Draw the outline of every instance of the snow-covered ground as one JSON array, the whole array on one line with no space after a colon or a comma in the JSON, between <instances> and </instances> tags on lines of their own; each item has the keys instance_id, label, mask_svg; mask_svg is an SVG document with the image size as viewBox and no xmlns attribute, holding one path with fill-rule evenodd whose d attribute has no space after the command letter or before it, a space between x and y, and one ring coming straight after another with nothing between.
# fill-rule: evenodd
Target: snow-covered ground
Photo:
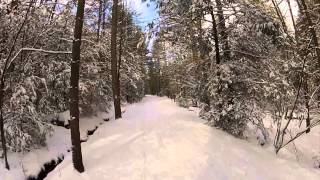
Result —
<instances>
[{"instance_id":1,"label":"snow-covered ground","mask_svg":"<svg viewBox=\"0 0 320 180\"><path fill-rule=\"evenodd\" d=\"M83 180L243 180L292 180L296 179L311 180L320 180L320 171L311 167L302 166L293 158L288 158L284 155L277 156L273 151L269 151L253 143L235 138L221 131L205 125L203 120L199 119L196 112L178 107L175 103L166 98L148 96L141 102L129 106L121 119L104 124L90 138L87 143L82 144L85 169L85 173L79 174L73 169L70 152L64 161L46 178L50 180L68 180L72 179ZM286 154L291 152L282 152Z\"/></svg>"},{"instance_id":2,"label":"snow-covered ground","mask_svg":"<svg viewBox=\"0 0 320 180\"><path fill-rule=\"evenodd\" d=\"M0 161L0 180L23 180L30 176L36 177L43 167L44 164L62 157L66 156L71 148L70 130L63 127L54 126L54 130L52 136L47 138L47 147L42 148L38 149L34 149L27 153L9 153L8 158L10 166L10 171L6 170L2 161ZM80 127L81 139L85 141L88 139L87 131L92 130L103 123L105 118L113 118L113 113L108 114L104 112L98 112L95 116L80 118ZM59 118L66 121L69 116L69 111L59 114Z\"/></svg>"},{"instance_id":3,"label":"snow-covered ground","mask_svg":"<svg viewBox=\"0 0 320 180\"><path fill-rule=\"evenodd\" d=\"M320 132L320 126L318 125L311 129L311 133L305 134L305 133L294 141L283 148L279 151L278 156L279 157L293 161L294 161L304 167L309 168L316 168L320 171ZM277 127L269 113L266 113L264 120L264 125L269 134L270 139L268 144L263 147L263 149L271 153L275 153L274 152L273 142L277 131ZM289 125L288 132L285 136L284 142L287 142L291 137L289 135L294 136L301 131L306 127L305 120L300 124L299 120L294 119ZM248 141L254 144L257 144L257 140L254 134L254 128L250 127L251 136L249 135ZM285 121L281 124L285 125L287 121ZM317 120L318 118L313 119Z\"/></svg>"}]
</instances>

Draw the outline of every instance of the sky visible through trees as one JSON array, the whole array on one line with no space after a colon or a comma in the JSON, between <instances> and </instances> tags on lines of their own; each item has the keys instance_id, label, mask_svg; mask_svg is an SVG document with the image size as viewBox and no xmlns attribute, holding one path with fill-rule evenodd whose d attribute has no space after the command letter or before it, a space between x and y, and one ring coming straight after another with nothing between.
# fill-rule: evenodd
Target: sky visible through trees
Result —
<instances>
[{"instance_id":1,"label":"sky visible through trees","mask_svg":"<svg viewBox=\"0 0 320 180\"><path fill-rule=\"evenodd\" d=\"M137 0L126 0L128 5L130 8L131 9L137 12L137 17L135 17L135 20L138 25L147 30L147 26L154 21L156 21L159 17L158 10L155 3L153 2L144 2Z\"/></svg>"},{"instance_id":2,"label":"sky visible through trees","mask_svg":"<svg viewBox=\"0 0 320 180\"><path fill-rule=\"evenodd\" d=\"M146 1L147 2L142 2L142 0L126 0L127 2L127 4L131 10L136 12L136 16L134 18L135 22L146 32L148 32L150 28L149 25L151 24L159 21L159 10L157 7L155 2L151 1L152 2ZM152 49L155 38L156 38L154 33L151 34L151 35L147 37L148 48L150 52Z\"/></svg>"}]
</instances>

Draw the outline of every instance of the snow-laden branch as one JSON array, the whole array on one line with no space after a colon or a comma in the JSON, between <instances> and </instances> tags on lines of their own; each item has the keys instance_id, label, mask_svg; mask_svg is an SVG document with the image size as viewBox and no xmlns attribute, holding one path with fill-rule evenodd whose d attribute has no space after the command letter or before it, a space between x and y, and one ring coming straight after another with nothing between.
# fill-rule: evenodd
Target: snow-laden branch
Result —
<instances>
[{"instance_id":1,"label":"snow-laden branch","mask_svg":"<svg viewBox=\"0 0 320 180\"><path fill-rule=\"evenodd\" d=\"M45 53L50 54L70 54L73 52L69 51L54 51L41 49L31 48L21 48L11 60L8 65L7 67L11 67L10 66L18 56L21 52L26 51L33 51Z\"/></svg>"},{"instance_id":2,"label":"snow-laden branch","mask_svg":"<svg viewBox=\"0 0 320 180\"><path fill-rule=\"evenodd\" d=\"M60 38L58 39L71 43L74 41L71 39L63 38Z\"/></svg>"},{"instance_id":3,"label":"snow-laden branch","mask_svg":"<svg viewBox=\"0 0 320 180\"><path fill-rule=\"evenodd\" d=\"M94 44L96 44L98 43L87 39L81 39L82 42L86 42ZM61 38L58 39L71 43L73 42L73 39Z\"/></svg>"},{"instance_id":4,"label":"snow-laden branch","mask_svg":"<svg viewBox=\"0 0 320 180\"><path fill-rule=\"evenodd\" d=\"M243 55L247 55L252 57L264 59L268 59L270 57L264 56L254 55L254 54L242 51L233 49L234 50L224 51L227 52L235 52Z\"/></svg>"},{"instance_id":5,"label":"snow-laden branch","mask_svg":"<svg viewBox=\"0 0 320 180\"><path fill-rule=\"evenodd\" d=\"M41 49L31 48L22 48L21 51L34 51L46 53L53 54L70 54L73 52L69 51L54 51Z\"/></svg>"}]
</instances>

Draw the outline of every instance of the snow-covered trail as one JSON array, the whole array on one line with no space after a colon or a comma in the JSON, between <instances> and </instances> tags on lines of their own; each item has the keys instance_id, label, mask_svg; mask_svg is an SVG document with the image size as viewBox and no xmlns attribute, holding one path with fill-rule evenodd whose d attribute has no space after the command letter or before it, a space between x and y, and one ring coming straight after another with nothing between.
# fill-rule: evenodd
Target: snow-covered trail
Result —
<instances>
[{"instance_id":1,"label":"snow-covered trail","mask_svg":"<svg viewBox=\"0 0 320 180\"><path fill-rule=\"evenodd\" d=\"M246 141L237 139L221 131L205 125L203 121L197 117L196 113L179 107L169 99L151 96L147 96L142 102L128 106L123 118L103 125L90 138L88 142L83 144L83 153L85 169L85 173L79 174L73 169L71 159L71 154L46 178L50 180L68 180L73 179L82 180L242 180L248 180L252 179L257 180L291 180L295 179L312 180L320 179L320 174L317 170L304 168L300 166L295 162L279 158L273 153L264 150L258 146L250 144Z\"/></svg>"}]
</instances>

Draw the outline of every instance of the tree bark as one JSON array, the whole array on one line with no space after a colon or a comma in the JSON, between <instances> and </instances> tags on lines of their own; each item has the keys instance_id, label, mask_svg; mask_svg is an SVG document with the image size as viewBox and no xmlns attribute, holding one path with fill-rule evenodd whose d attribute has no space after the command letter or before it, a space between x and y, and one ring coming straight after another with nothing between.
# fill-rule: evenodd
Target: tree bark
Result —
<instances>
[{"instance_id":1,"label":"tree bark","mask_svg":"<svg viewBox=\"0 0 320 180\"><path fill-rule=\"evenodd\" d=\"M218 66L221 62L220 52L219 45L219 39L218 35L217 26L213 10L213 8L211 5L209 10L212 18L212 36L214 37L215 47L216 59L216 63Z\"/></svg>"},{"instance_id":2,"label":"tree bark","mask_svg":"<svg viewBox=\"0 0 320 180\"><path fill-rule=\"evenodd\" d=\"M56 6L58 2L57 1L59 0L55 0L53 3L53 5L50 16L50 20L53 20L55 12Z\"/></svg>"},{"instance_id":3,"label":"tree bark","mask_svg":"<svg viewBox=\"0 0 320 180\"><path fill-rule=\"evenodd\" d=\"M99 8L98 17L98 21L97 26L98 24L97 31L97 42L99 42L100 38L100 32L101 26L102 14L103 4L102 0L99 0Z\"/></svg>"},{"instance_id":4,"label":"tree bark","mask_svg":"<svg viewBox=\"0 0 320 180\"><path fill-rule=\"evenodd\" d=\"M199 4L195 4L198 6L195 13L195 17L193 17L197 19L196 22L196 30L195 34L198 34L197 38L198 46L199 51L198 52L200 56L199 56L201 61L203 61L205 57L206 54L205 54L203 38L202 24L203 12L200 5ZM200 1L196 2L199 3L199 2Z\"/></svg>"},{"instance_id":5,"label":"tree bark","mask_svg":"<svg viewBox=\"0 0 320 180\"><path fill-rule=\"evenodd\" d=\"M105 33L105 29L106 19L106 12L105 12L107 7L106 3L107 5L107 0L103 0L103 4L102 17L102 35L106 34Z\"/></svg>"},{"instance_id":6,"label":"tree bark","mask_svg":"<svg viewBox=\"0 0 320 180\"><path fill-rule=\"evenodd\" d=\"M117 45L117 41L118 21L118 0L113 0L112 15L112 19L111 38L111 63L112 79L113 99L114 99L115 119L121 118L120 92L120 88L118 72Z\"/></svg>"},{"instance_id":7,"label":"tree bark","mask_svg":"<svg viewBox=\"0 0 320 180\"><path fill-rule=\"evenodd\" d=\"M79 172L84 172L84 168L82 160L82 156L80 139L79 122L79 84L80 64L81 42L83 23L85 0L78 0L78 5L77 9L75 26L74 33L74 37L72 51L71 74L70 85L71 83L70 96L70 128L71 132L72 150L72 156L74 168Z\"/></svg>"},{"instance_id":8,"label":"tree bark","mask_svg":"<svg viewBox=\"0 0 320 180\"><path fill-rule=\"evenodd\" d=\"M217 95L220 97L222 92L221 83L221 71L220 66L221 62L221 58L219 44L219 35L218 33L216 21L214 13L213 7L214 6L210 5L210 1L208 1L209 8L209 12L211 16L212 20L212 35L214 39L215 45L216 62L217 70L217 77L219 85L216 91ZM222 110L223 104L220 102L219 102L216 107L219 115L218 115L220 120L222 115Z\"/></svg>"},{"instance_id":9,"label":"tree bark","mask_svg":"<svg viewBox=\"0 0 320 180\"><path fill-rule=\"evenodd\" d=\"M161 70L160 63L160 59L158 56L157 61L157 95L160 96L161 94Z\"/></svg>"},{"instance_id":10,"label":"tree bark","mask_svg":"<svg viewBox=\"0 0 320 180\"><path fill-rule=\"evenodd\" d=\"M305 75L304 86L304 92L305 106L307 110L306 125L307 131L306 129L306 133L309 133L311 131L310 127L309 127L311 123L310 114L310 107L309 103L310 99L308 92L309 94L308 85L308 79L307 75Z\"/></svg>"},{"instance_id":11,"label":"tree bark","mask_svg":"<svg viewBox=\"0 0 320 180\"><path fill-rule=\"evenodd\" d=\"M219 22L217 27L220 31L221 38L221 42L223 50L223 55L226 61L229 61L231 57L229 44L228 39L227 29L226 27L225 18L223 14L223 6L221 0L215 0L217 7L218 11L216 12L219 14L217 14Z\"/></svg>"},{"instance_id":12,"label":"tree bark","mask_svg":"<svg viewBox=\"0 0 320 180\"><path fill-rule=\"evenodd\" d=\"M0 86L1 86L0 89L0 98L1 96L0 101L0 125L1 141L4 156L5 164L5 168L9 170L10 168L7 157L6 140L4 132L4 125L3 112L2 107L3 103L2 100L3 102L4 91L4 87L1 87L5 84L3 83L1 83Z\"/></svg>"},{"instance_id":13,"label":"tree bark","mask_svg":"<svg viewBox=\"0 0 320 180\"><path fill-rule=\"evenodd\" d=\"M297 43L298 42L297 29L296 24L293 13L292 8L290 1L291 0L286 0L288 5L289 10L291 19L293 26L295 35L295 39Z\"/></svg>"},{"instance_id":14,"label":"tree bark","mask_svg":"<svg viewBox=\"0 0 320 180\"><path fill-rule=\"evenodd\" d=\"M300 0L301 3L299 3L299 0L297 0L298 4L302 14L304 15L307 21L309 29L310 29L310 33L315 50L317 58L318 67L320 67L320 49L318 39L315 28L315 24L313 22L309 13L309 10L307 5L305 1L306 0Z\"/></svg>"}]
</instances>

